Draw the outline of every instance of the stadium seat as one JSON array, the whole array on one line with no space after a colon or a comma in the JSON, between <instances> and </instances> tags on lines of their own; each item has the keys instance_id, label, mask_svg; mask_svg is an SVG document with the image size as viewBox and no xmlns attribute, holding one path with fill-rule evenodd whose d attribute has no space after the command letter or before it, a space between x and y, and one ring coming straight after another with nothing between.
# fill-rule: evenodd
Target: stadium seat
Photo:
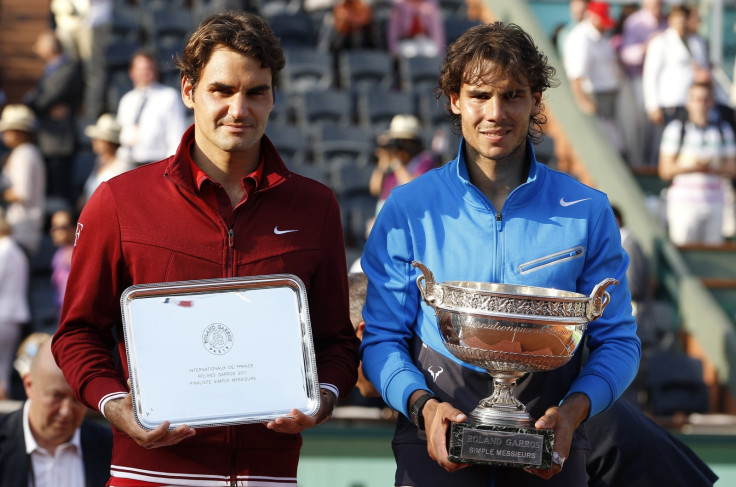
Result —
<instances>
[{"instance_id":1,"label":"stadium seat","mask_svg":"<svg viewBox=\"0 0 736 487\"><path fill-rule=\"evenodd\" d=\"M307 163L310 156L310 144L307 136L301 128L293 124L285 124L277 126L267 126L266 134L274 145L288 167L293 168Z\"/></svg>"},{"instance_id":2,"label":"stadium seat","mask_svg":"<svg viewBox=\"0 0 736 487\"><path fill-rule=\"evenodd\" d=\"M452 43L456 40L467 30L475 25L479 25L479 21L471 20L463 16L453 15L445 16L444 22L446 41L448 45Z\"/></svg>"},{"instance_id":3,"label":"stadium seat","mask_svg":"<svg viewBox=\"0 0 736 487\"><path fill-rule=\"evenodd\" d=\"M286 65L281 75L284 90L293 93L304 93L310 91L326 91L331 89L335 86L333 63L333 59L330 53L311 48L291 48L286 50Z\"/></svg>"},{"instance_id":4,"label":"stadium seat","mask_svg":"<svg viewBox=\"0 0 736 487\"><path fill-rule=\"evenodd\" d=\"M316 47L316 40L317 32L311 17L304 13L287 13L283 12L274 15L268 18L268 22L275 35L280 41L284 48L295 47Z\"/></svg>"},{"instance_id":5,"label":"stadium seat","mask_svg":"<svg viewBox=\"0 0 736 487\"><path fill-rule=\"evenodd\" d=\"M345 91L332 90L328 92L307 92L302 95L293 97L294 101L293 105L296 121L301 126L310 130L318 128L325 124L345 126L351 124L353 117L353 97Z\"/></svg>"},{"instance_id":6,"label":"stadium seat","mask_svg":"<svg viewBox=\"0 0 736 487\"><path fill-rule=\"evenodd\" d=\"M314 148L314 164L332 168L345 166L350 167L367 166L371 159L374 147L374 140L370 133L355 125L343 126L326 124L318 128L315 139Z\"/></svg>"},{"instance_id":7,"label":"stadium seat","mask_svg":"<svg viewBox=\"0 0 736 487\"><path fill-rule=\"evenodd\" d=\"M339 57L338 69L341 88L352 92L366 92L375 90L388 91L394 86L393 61L390 55L384 51L351 50L342 52Z\"/></svg>"},{"instance_id":8,"label":"stadium seat","mask_svg":"<svg viewBox=\"0 0 736 487\"><path fill-rule=\"evenodd\" d=\"M357 111L359 124L366 130L372 132L375 136L387 129L392 118L398 114L409 114L417 116L419 118L414 95L411 93L391 91L380 91L376 90L367 93L363 93L358 96Z\"/></svg>"},{"instance_id":9,"label":"stadium seat","mask_svg":"<svg viewBox=\"0 0 736 487\"><path fill-rule=\"evenodd\" d=\"M402 91L411 92L422 92L431 93L434 88L438 86L439 70L441 61L441 57L399 57L398 62L398 71Z\"/></svg>"},{"instance_id":10,"label":"stadium seat","mask_svg":"<svg viewBox=\"0 0 736 487\"><path fill-rule=\"evenodd\" d=\"M649 408L651 413L656 416L666 416L678 413L708 413L708 391L703 379L703 370L701 361L681 353L666 351L653 352L649 357L647 369L647 382L649 389Z\"/></svg>"}]
</instances>

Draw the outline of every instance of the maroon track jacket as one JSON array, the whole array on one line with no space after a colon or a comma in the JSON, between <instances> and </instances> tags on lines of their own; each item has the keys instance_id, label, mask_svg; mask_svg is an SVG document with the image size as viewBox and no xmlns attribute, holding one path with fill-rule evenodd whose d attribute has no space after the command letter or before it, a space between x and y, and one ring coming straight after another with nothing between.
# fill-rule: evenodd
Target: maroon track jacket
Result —
<instances>
[{"instance_id":1,"label":"maroon track jacket","mask_svg":"<svg viewBox=\"0 0 736 487\"><path fill-rule=\"evenodd\" d=\"M192 180L187 149L193 137L193 126L184 135L176 155L133 170L102 184L84 208L77 229L77 236L60 327L54 339L52 352L80 401L97 410L102 399L127 391L126 381L128 374L121 322L120 295L130 284L287 273L299 276L307 289L319 381L335 385L343 396L350 392L356 380L358 342L349 320L346 260L338 204L330 188L289 171L266 136L262 141L264 168L260 187L235 211L232 228L200 197ZM260 423L225 427L199 428L196 435L174 446L147 450L137 445L130 437L114 429L114 444L111 475L159 483L210 486L241 485L295 486L301 436L275 433ZM298 230L281 234L277 229Z\"/></svg>"}]
</instances>

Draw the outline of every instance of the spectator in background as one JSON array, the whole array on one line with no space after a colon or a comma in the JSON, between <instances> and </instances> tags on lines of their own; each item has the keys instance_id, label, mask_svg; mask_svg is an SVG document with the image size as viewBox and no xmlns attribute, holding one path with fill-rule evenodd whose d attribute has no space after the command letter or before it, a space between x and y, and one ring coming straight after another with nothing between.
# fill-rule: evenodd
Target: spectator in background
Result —
<instances>
[{"instance_id":1,"label":"spectator in background","mask_svg":"<svg viewBox=\"0 0 736 487\"><path fill-rule=\"evenodd\" d=\"M82 100L84 84L80 67L76 61L65 54L58 38L53 31L45 31L40 34L34 47L35 52L45 63L44 72L36 85L24 98L24 103L33 110L39 122L37 135L38 145L45 160L48 174L46 191L47 195L63 199L72 205L77 197L73 194L72 177L73 162L77 147L77 132L76 128L77 114Z\"/></svg>"},{"instance_id":2,"label":"spectator in background","mask_svg":"<svg viewBox=\"0 0 736 487\"><path fill-rule=\"evenodd\" d=\"M378 198L376 214L379 210L391 191L397 186L405 184L437 166L437 158L432 152L424 150L419 120L414 115L396 115L392 119L388 130L378 137L378 146L376 150L377 164L371 175L369 186L370 193Z\"/></svg>"},{"instance_id":3,"label":"spectator in background","mask_svg":"<svg viewBox=\"0 0 736 487\"><path fill-rule=\"evenodd\" d=\"M38 351L41 345L51 337L48 333L42 332L33 332L23 339L16 352L16 357L13 363L13 367L18 373L21 379L30 372L31 363L33 358Z\"/></svg>"},{"instance_id":4,"label":"spectator in background","mask_svg":"<svg viewBox=\"0 0 736 487\"><path fill-rule=\"evenodd\" d=\"M113 0L51 0L50 8L54 17L55 31L67 54L82 63L85 84L84 101L84 120L94 120L102 113L105 94L105 49L107 45L113 16Z\"/></svg>"},{"instance_id":5,"label":"spectator in background","mask_svg":"<svg viewBox=\"0 0 736 487\"><path fill-rule=\"evenodd\" d=\"M174 154L186 127L186 115L179 91L158 82L159 74L156 59L152 54L145 51L139 51L133 55L128 73L135 88L121 97L117 112L117 120L121 126L120 137L122 156L125 161L137 165L159 160Z\"/></svg>"},{"instance_id":6,"label":"spectator in background","mask_svg":"<svg viewBox=\"0 0 736 487\"><path fill-rule=\"evenodd\" d=\"M12 229L0 210L0 399L6 398L9 392L13 358L14 354L22 333L23 325L30 320L30 311L27 297L29 274L29 268L28 261L23 251L11 236Z\"/></svg>"},{"instance_id":7,"label":"spectator in background","mask_svg":"<svg viewBox=\"0 0 736 487\"><path fill-rule=\"evenodd\" d=\"M22 377L27 399L21 408L0 418L0 486L5 487L53 487L66 486L71 487L102 486L106 483L111 462L112 436L108 428L92 420L85 420L86 407L77 401L63 374L56 364L50 350L51 339L47 338L40 346L31 360L29 372Z\"/></svg>"},{"instance_id":8,"label":"spectator in background","mask_svg":"<svg viewBox=\"0 0 736 487\"><path fill-rule=\"evenodd\" d=\"M350 313L351 321L356 332L357 337L362 340L365 327L365 321L362 316L362 313L366 297L368 279L364 273L360 272L348 274L349 295ZM380 394L375 388L365 377L360 366L358 368L358 379L356 386L360 393L365 398L380 398Z\"/></svg>"},{"instance_id":9,"label":"spectator in background","mask_svg":"<svg viewBox=\"0 0 736 487\"><path fill-rule=\"evenodd\" d=\"M617 124L617 107L621 78L616 52L605 33L616 25L610 15L609 6L606 2L589 2L586 8L584 20L577 24L566 38L563 48L563 59L565 71L570 81L573 94L579 109L585 113L595 115L600 123L602 129L616 150L623 154L624 150L620 129Z\"/></svg>"},{"instance_id":10,"label":"spectator in background","mask_svg":"<svg viewBox=\"0 0 736 487\"><path fill-rule=\"evenodd\" d=\"M395 57L415 57L419 56L432 57L440 55L444 52L446 45L444 26L441 10L436 0L396 0L391 9L387 25L387 42L389 52Z\"/></svg>"},{"instance_id":11,"label":"spectator in background","mask_svg":"<svg viewBox=\"0 0 736 487\"><path fill-rule=\"evenodd\" d=\"M49 230L52 241L54 245L57 249L52 258L51 266L52 272L51 279L55 292L55 309L58 317L61 311L67 282L71 266L71 260L76 231L76 217L72 211L64 208L53 213Z\"/></svg>"},{"instance_id":12,"label":"spectator in background","mask_svg":"<svg viewBox=\"0 0 736 487\"><path fill-rule=\"evenodd\" d=\"M630 141L632 161L632 165L643 165L652 160L652 153L657 151L659 147L652 147L651 139L654 133L654 129L645 109L642 77L645 55L650 40L667 28L667 21L662 10L663 0L642 0L642 7L627 17L622 26L621 43L618 53L629 83L630 91L633 97L633 106L629 107L627 126L631 127L632 140Z\"/></svg>"},{"instance_id":13,"label":"spectator in background","mask_svg":"<svg viewBox=\"0 0 736 487\"><path fill-rule=\"evenodd\" d=\"M6 204L6 219L12 229L13 238L23 247L29 257L36 253L41 239L44 213L46 177L42 154L34 142L34 138L37 122L33 113L27 106L14 104L5 107L0 118L0 129L3 143L11 150L2 168L3 191L2 198Z\"/></svg>"},{"instance_id":14,"label":"spectator in background","mask_svg":"<svg viewBox=\"0 0 736 487\"><path fill-rule=\"evenodd\" d=\"M360 0L343 0L335 5L332 11L335 35L332 44L332 51L340 51L344 49L368 49L374 47L372 36L372 24L373 12L371 6L366 4Z\"/></svg>"},{"instance_id":15,"label":"spectator in background","mask_svg":"<svg viewBox=\"0 0 736 487\"><path fill-rule=\"evenodd\" d=\"M673 181L667 192L667 217L670 239L677 245L697 243L716 244L723 243L724 188L736 175L736 145L730 124L720 119L714 121L709 115L714 105L712 85L708 82L698 82L690 86L686 104L687 120L674 119L664 128L659 157L659 175L664 180Z\"/></svg>"},{"instance_id":16,"label":"spectator in background","mask_svg":"<svg viewBox=\"0 0 736 487\"><path fill-rule=\"evenodd\" d=\"M95 124L85 128L85 134L92 139L92 150L97 156L95 166L86 181L78 205L80 210L96 189L100 183L131 169L132 165L118 157L118 151L120 147L120 137L121 127L113 114L102 114Z\"/></svg>"},{"instance_id":17,"label":"spectator in background","mask_svg":"<svg viewBox=\"0 0 736 487\"><path fill-rule=\"evenodd\" d=\"M566 38L574 27L583 20L587 6L588 0L570 0L569 5L570 21L557 29L554 39L555 46L561 59L563 56L563 48Z\"/></svg>"},{"instance_id":18,"label":"spectator in background","mask_svg":"<svg viewBox=\"0 0 736 487\"><path fill-rule=\"evenodd\" d=\"M641 85L645 55L648 45L652 38L667 28L667 20L663 14L662 9L663 0L643 0L641 8L627 17L623 25L622 38L619 55L627 75L632 82L638 86L636 93L638 95L637 99L643 107L643 93Z\"/></svg>"},{"instance_id":19,"label":"spectator in background","mask_svg":"<svg viewBox=\"0 0 736 487\"><path fill-rule=\"evenodd\" d=\"M688 99L688 91L693 82L708 78L709 68L708 58L703 40L689 32L687 24L689 9L680 5L675 5L670 10L667 29L653 38L647 48L643 68L643 85L644 103L649 119L658 126L664 126L677 117L685 119L685 106Z\"/></svg>"}]
</instances>

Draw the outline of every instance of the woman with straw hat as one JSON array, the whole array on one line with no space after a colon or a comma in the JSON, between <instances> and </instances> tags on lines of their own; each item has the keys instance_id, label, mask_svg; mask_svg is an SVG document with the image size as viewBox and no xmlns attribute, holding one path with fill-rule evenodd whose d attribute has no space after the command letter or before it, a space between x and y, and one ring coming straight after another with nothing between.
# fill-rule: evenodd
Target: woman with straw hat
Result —
<instances>
[{"instance_id":1,"label":"woman with straw hat","mask_svg":"<svg viewBox=\"0 0 736 487\"><path fill-rule=\"evenodd\" d=\"M35 142L35 133L37 125L36 117L30 109L23 105L10 104L5 107L0 118L0 128L3 143L11 150L2 168L2 200L7 204L6 219L12 229L13 238L31 255L37 250L41 240L43 223L46 181L46 173L43 157Z\"/></svg>"}]
</instances>

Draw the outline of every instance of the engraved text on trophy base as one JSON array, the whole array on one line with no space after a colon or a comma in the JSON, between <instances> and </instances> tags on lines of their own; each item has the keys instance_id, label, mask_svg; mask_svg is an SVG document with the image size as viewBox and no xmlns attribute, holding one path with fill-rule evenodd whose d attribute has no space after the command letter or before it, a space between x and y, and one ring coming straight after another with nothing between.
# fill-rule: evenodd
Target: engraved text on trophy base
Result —
<instances>
[{"instance_id":1,"label":"engraved text on trophy base","mask_svg":"<svg viewBox=\"0 0 736 487\"><path fill-rule=\"evenodd\" d=\"M551 468L551 459L554 440L554 434L552 430L539 430L532 428L518 428L487 425L476 425L464 423L452 423L450 430L449 447L449 459L454 462L501 466L527 467L543 469Z\"/></svg>"}]
</instances>

